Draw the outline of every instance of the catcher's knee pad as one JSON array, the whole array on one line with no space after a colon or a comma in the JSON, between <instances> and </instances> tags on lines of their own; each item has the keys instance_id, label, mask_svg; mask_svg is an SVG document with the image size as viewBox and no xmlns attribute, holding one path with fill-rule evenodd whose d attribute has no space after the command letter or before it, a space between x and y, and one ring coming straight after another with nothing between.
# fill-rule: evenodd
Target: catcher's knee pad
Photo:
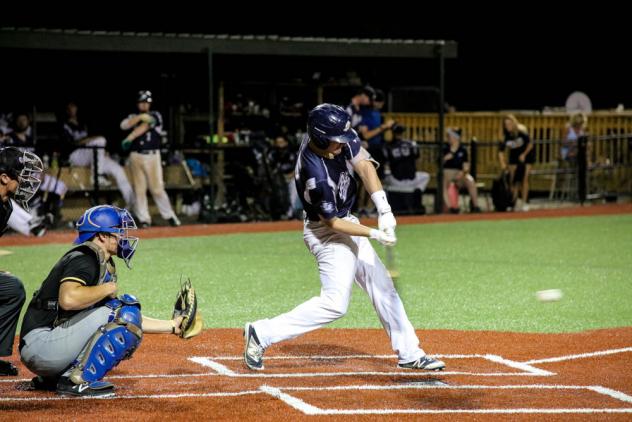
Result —
<instances>
[{"instance_id":1,"label":"catcher's knee pad","mask_svg":"<svg viewBox=\"0 0 632 422\"><path fill-rule=\"evenodd\" d=\"M139 345L142 339L142 317L139 304L127 305L120 301L121 306L115 309L111 321L101 327L92 337L71 372L70 377L72 381L78 384L100 380L122 360L130 358Z\"/></svg>"}]
</instances>

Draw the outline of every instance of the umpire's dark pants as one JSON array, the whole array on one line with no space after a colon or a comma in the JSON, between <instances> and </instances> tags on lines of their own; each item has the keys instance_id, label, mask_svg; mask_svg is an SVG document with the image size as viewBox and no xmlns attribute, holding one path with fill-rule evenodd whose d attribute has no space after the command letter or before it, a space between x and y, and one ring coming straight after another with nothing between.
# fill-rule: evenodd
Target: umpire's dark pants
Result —
<instances>
[{"instance_id":1,"label":"umpire's dark pants","mask_svg":"<svg viewBox=\"0 0 632 422\"><path fill-rule=\"evenodd\" d=\"M0 271L0 356L11 356L17 326L20 313L26 297L25 290L21 281L16 277L6 272Z\"/></svg>"}]
</instances>

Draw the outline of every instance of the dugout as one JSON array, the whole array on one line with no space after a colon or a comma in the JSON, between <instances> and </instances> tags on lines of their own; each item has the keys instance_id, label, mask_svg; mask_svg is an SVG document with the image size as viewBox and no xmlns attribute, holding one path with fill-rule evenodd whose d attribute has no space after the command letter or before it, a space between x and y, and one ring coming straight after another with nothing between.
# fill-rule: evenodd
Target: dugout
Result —
<instances>
[{"instance_id":1,"label":"dugout","mask_svg":"<svg viewBox=\"0 0 632 422\"><path fill-rule=\"evenodd\" d=\"M198 122L204 123L208 134L224 131L217 99L222 97L222 88L218 75L232 72L230 63L244 63L254 69L265 67L282 74L281 61L292 57L295 65L323 60L334 66L339 62L386 63L403 59L424 59L424 67L430 60L437 83L431 88L436 90L438 122L437 139L438 146L443 142L444 124L445 60L457 58L457 45L455 41L432 40L290 37L271 35L218 35L179 33L159 33L30 28L0 28L0 49L11 56L16 55L38 65L32 66L26 73L19 69L23 84L29 84L33 103L37 103L39 95L35 86L57 79L64 79L66 72L80 73L84 95L89 95L89 86L100 86L102 96L112 96L97 108L102 115L116 114L117 118L129 108L132 93L149 85L159 85L158 94L173 106L165 115L171 137L182 132L175 108L182 100L182 91L193 91L198 101L206 103L197 115ZM169 80L176 67L189 69L191 77L181 85L174 86ZM443 200L440 190L436 190L435 211L441 213ZM437 160L437 185L442 184L442 159ZM64 82L46 92L63 95ZM323 100L322 91L317 87L315 101ZM141 86L144 71L147 77L145 86ZM151 69L144 68L144 63L150 63ZM10 98L14 93L11 87L8 93ZM114 101L113 95L123 98Z\"/></svg>"}]
</instances>

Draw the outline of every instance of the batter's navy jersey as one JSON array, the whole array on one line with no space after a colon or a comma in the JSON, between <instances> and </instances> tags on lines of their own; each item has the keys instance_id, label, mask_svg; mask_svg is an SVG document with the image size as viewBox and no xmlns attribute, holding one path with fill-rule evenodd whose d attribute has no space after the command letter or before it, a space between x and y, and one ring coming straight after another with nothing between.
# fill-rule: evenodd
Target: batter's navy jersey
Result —
<instances>
[{"instance_id":1,"label":"batter's navy jersey","mask_svg":"<svg viewBox=\"0 0 632 422\"><path fill-rule=\"evenodd\" d=\"M295 171L295 184L308 219L314 221L319 221L321 216L328 220L334 217L344 217L348 215L354 203L357 190L357 184L354 178L353 164L367 158L368 155L363 154L360 141L358 137L349 143L343 145L341 153L332 159L323 158L308 147L309 141L309 136L305 134L300 149Z\"/></svg>"}]
</instances>

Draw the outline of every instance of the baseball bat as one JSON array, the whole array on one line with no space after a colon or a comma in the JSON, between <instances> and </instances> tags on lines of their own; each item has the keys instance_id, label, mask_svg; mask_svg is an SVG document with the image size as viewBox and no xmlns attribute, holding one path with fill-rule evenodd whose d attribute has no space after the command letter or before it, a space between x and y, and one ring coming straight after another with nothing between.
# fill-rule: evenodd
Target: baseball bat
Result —
<instances>
[{"instance_id":1,"label":"baseball bat","mask_svg":"<svg viewBox=\"0 0 632 422\"><path fill-rule=\"evenodd\" d=\"M390 276L395 282L399 276L399 272L397 269L395 255L394 246L385 246L386 258L386 266Z\"/></svg>"}]
</instances>

